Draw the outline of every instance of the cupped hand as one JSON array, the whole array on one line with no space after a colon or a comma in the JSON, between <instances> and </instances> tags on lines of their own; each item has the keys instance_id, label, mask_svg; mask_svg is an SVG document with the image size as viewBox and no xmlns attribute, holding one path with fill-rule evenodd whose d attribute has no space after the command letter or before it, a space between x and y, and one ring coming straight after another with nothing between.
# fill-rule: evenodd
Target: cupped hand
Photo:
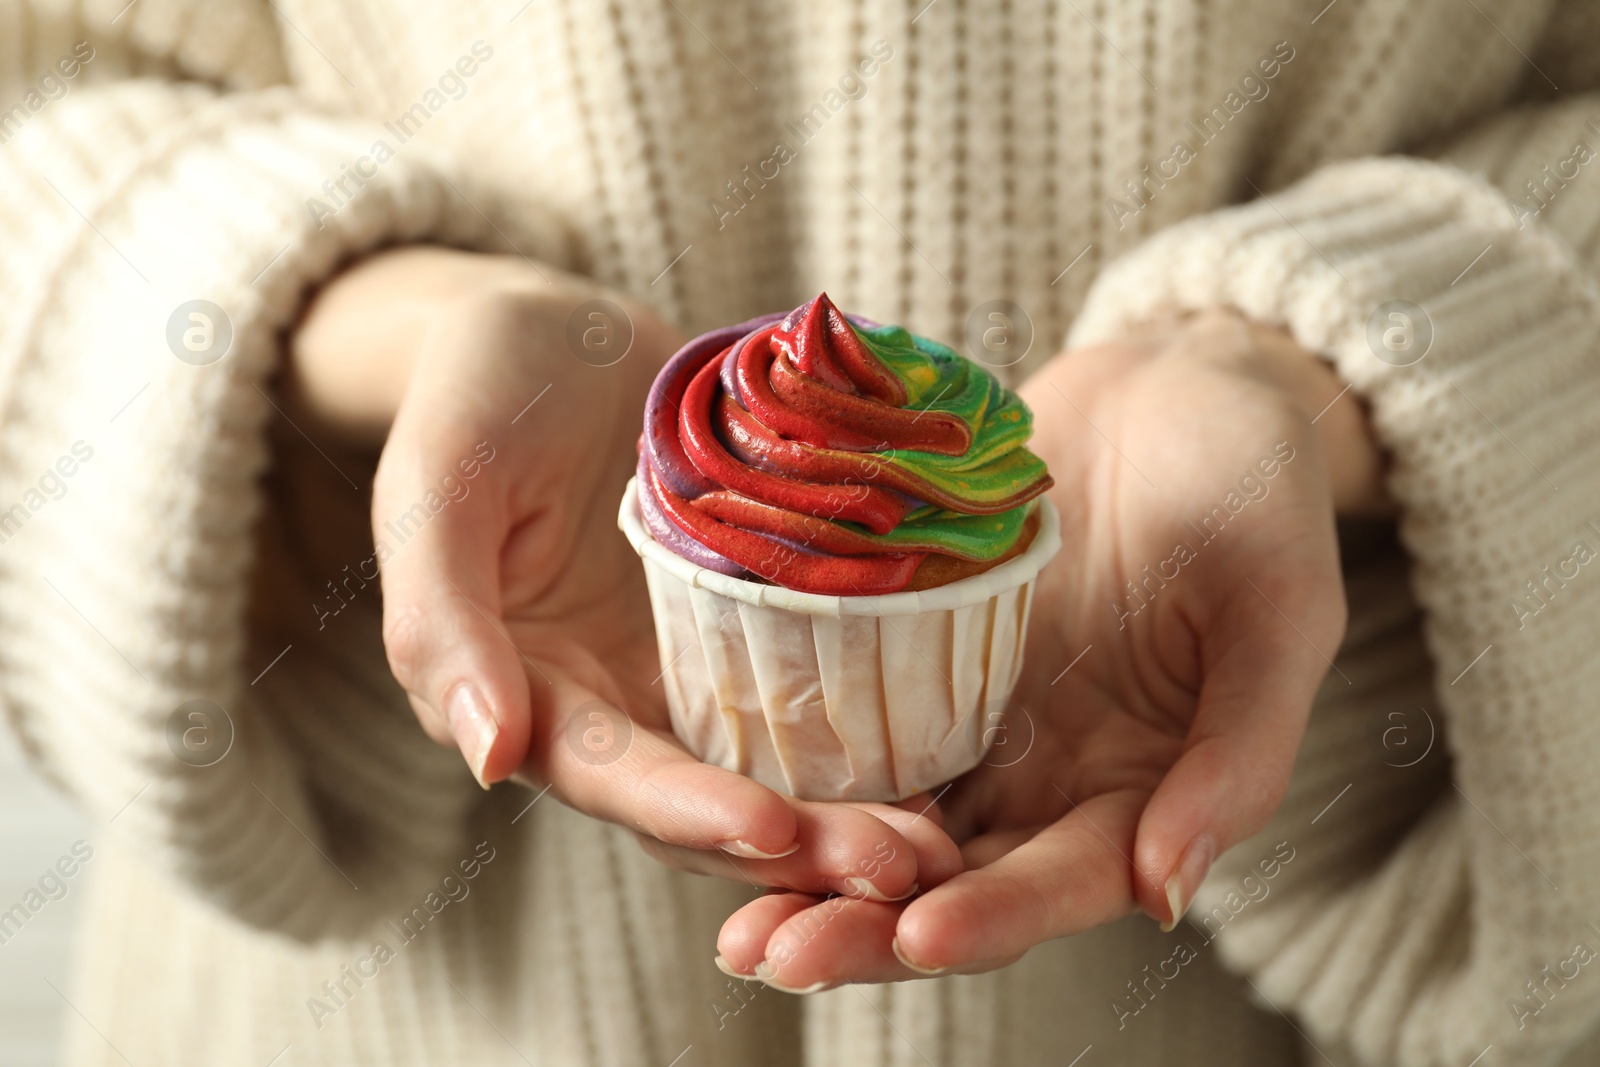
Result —
<instances>
[{"instance_id":1,"label":"cupped hand","mask_svg":"<svg viewBox=\"0 0 1600 1067\"><path fill-rule=\"evenodd\" d=\"M1262 828L1283 797L1312 701L1343 635L1345 611L1334 514L1383 511L1380 454L1369 437L1361 409L1327 368L1284 336L1225 313L1212 313L1057 357L1022 390L1037 419L1033 448L1051 464L1064 548L1038 581L1022 682L1008 707L1002 745L940 797L944 831L960 845L965 870L905 903L827 902L793 893L764 898L729 918L719 943L730 966L795 989L986 970L1009 964L1039 942L1077 933L1140 909L1162 923L1175 923L1216 855Z\"/></svg>"},{"instance_id":2,"label":"cupped hand","mask_svg":"<svg viewBox=\"0 0 1600 1067\"><path fill-rule=\"evenodd\" d=\"M391 668L430 737L458 748L483 786L513 776L593 816L629 827L662 859L680 867L758 884L873 899L904 897L916 886L920 852L932 854L927 833L898 833L866 806L804 804L690 756L671 731L642 565L615 524L624 485L634 469L644 398L657 369L681 342L675 332L643 306L585 281L514 260L429 249L409 249L371 257L323 289L295 339L295 391L299 404L352 436L383 440L370 511L383 592L383 636Z\"/></svg>"}]
</instances>

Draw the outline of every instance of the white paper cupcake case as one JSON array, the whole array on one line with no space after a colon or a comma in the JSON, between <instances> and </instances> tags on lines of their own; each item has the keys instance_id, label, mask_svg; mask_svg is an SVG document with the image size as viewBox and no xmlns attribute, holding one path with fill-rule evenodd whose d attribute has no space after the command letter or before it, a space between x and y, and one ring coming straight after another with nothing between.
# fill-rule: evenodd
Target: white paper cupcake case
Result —
<instances>
[{"instance_id":1,"label":"white paper cupcake case","mask_svg":"<svg viewBox=\"0 0 1600 1067\"><path fill-rule=\"evenodd\" d=\"M659 643L665 689L675 733L699 759L749 776L780 792L811 800L898 800L956 777L982 761L1019 674L1036 575L1060 547L1059 520L1050 502L1040 498L1040 524L1031 545L1019 556L980 574L933 589L876 596L842 597L803 593L722 575L686 560L653 539L639 516L635 484L630 481L619 514L620 527L644 562Z\"/></svg>"}]
</instances>

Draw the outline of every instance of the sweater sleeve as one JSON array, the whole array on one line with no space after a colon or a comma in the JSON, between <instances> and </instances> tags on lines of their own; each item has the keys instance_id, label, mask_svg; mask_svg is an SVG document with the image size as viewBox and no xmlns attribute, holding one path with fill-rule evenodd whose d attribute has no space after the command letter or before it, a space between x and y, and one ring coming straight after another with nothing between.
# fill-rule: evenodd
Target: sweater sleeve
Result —
<instances>
[{"instance_id":1,"label":"sweater sleeve","mask_svg":"<svg viewBox=\"0 0 1600 1067\"><path fill-rule=\"evenodd\" d=\"M119 835L159 870L247 922L304 938L351 930L392 894L406 900L472 851L463 825L480 793L460 765L420 735L397 687L382 672L319 660L315 650L287 649L281 664L251 643L245 612L269 421L283 419L268 396L285 335L308 291L350 259L385 243L428 242L562 260L560 226L490 221L496 209L417 144L384 157L381 126L317 113L286 86L271 7L255 0L143 0L119 17L119 4L77 4L79 25L60 23L55 5L7 5L0 84L23 108L0 116L0 457L0 709L35 764L84 806L100 833ZM381 665L382 647L357 651Z\"/></svg>"},{"instance_id":2,"label":"sweater sleeve","mask_svg":"<svg viewBox=\"0 0 1600 1067\"><path fill-rule=\"evenodd\" d=\"M1383 596L1351 586L1352 626L1342 657L1364 643L1368 671L1328 679L1286 805L1264 836L1224 859L1196 901L1196 913L1227 962L1245 973L1270 1005L1297 1016L1318 1048L1351 1050L1363 1064L1462 1067L1493 1046L1492 1063L1547 1063L1600 1021L1600 906L1600 655L1600 436L1600 295L1594 275L1600 232L1600 97L1500 114L1426 158L1378 158L1329 165L1295 185L1170 228L1108 269L1095 285L1070 340L1076 344L1106 339L1142 320L1223 305L1291 331L1303 348L1324 354L1365 403L1392 462L1390 481L1422 636L1414 657L1433 684L1408 684L1405 613L1391 608L1408 575L1390 575ZM1429 772L1402 770L1437 724L1442 739ZM1261 871L1283 874L1266 900ZM1297 861L1275 863L1276 841ZM1360 604L1392 605L1364 615Z\"/></svg>"}]
</instances>

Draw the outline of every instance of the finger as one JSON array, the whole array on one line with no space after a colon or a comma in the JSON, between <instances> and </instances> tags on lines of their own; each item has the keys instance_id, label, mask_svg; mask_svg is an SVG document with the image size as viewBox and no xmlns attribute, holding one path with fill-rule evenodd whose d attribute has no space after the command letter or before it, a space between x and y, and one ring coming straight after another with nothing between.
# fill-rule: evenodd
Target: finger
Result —
<instances>
[{"instance_id":1,"label":"finger","mask_svg":"<svg viewBox=\"0 0 1600 1067\"><path fill-rule=\"evenodd\" d=\"M1041 828L1036 826L1026 828L995 831L972 838L961 844L961 857L966 868L973 869L989 865L1033 838Z\"/></svg>"},{"instance_id":2,"label":"finger","mask_svg":"<svg viewBox=\"0 0 1600 1067\"><path fill-rule=\"evenodd\" d=\"M390 667L409 697L428 711L418 715L431 736L440 737L442 727L455 740L475 777L483 786L508 776L524 759L530 731L527 668L503 629L499 599L499 558L507 524L494 470L481 459L493 451L428 437L422 418L403 405L375 479L372 515L383 590L383 636Z\"/></svg>"},{"instance_id":3,"label":"finger","mask_svg":"<svg viewBox=\"0 0 1600 1067\"><path fill-rule=\"evenodd\" d=\"M923 817L943 830L945 823L945 814L935 795L925 792L921 792L892 803L891 806Z\"/></svg>"},{"instance_id":4,"label":"finger","mask_svg":"<svg viewBox=\"0 0 1600 1067\"><path fill-rule=\"evenodd\" d=\"M749 778L696 760L673 738L634 723L624 710L553 666L545 666L551 684L535 687L536 719L546 725L536 737L528 758L531 771L549 782L563 802L593 817L613 822L670 845L699 850L718 849L739 857L771 859L791 853L797 845L798 822L790 800ZM574 648L565 658L581 666L584 653Z\"/></svg>"},{"instance_id":5,"label":"finger","mask_svg":"<svg viewBox=\"0 0 1600 1067\"><path fill-rule=\"evenodd\" d=\"M775 929L764 947L763 960L755 966L755 976L778 990L795 993L816 992L845 981L886 982L917 976L895 958L890 943L903 906L834 896L790 917Z\"/></svg>"},{"instance_id":6,"label":"finger","mask_svg":"<svg viewBox=\"0 0 1600 1067\"><path fill-rule=\"evenodd\" d=\"M721 959L739 977L755 977L784 992L810 993L848 982L884 982L916 979L928 976L898 957L895 942L896 924L906 906L837 897L823 899L807 894L778 894L749 904L728 919L718 939ZM973 961L945 973L975 973L1008 965L1017 956Z\"/></svg>"},{"instance_id":7,"label":"finger","mask_svg":"<svg viewBox=\"0 0 1600 1067\"><path fill-rule=\"evenodd\" d=\"M791 917L823 902L824 896L798 892L779 892L765 895L741 907L724 922L717 939L718 966L731 975L739 977L756 977L756 967L766 959L766 946L773 933Z\"/></svg>"},{"instance_id":8,"label":"finger","mask_svg":"<svg viewBox=\"0 0 1600 1067\"><path fill-rule=\"evenodd\" d=\"M1222 628L1209 653L1197 713L1181 756L1156 788L1140 822L1133 858L1146 876L1138 884L1139 906L1168 929L1176 924L1217 855L1263 829L1283 799L1317 688L1330 665L1307 636L1315 633L1332 655L1342 626L1342 602L1332 608L1285 589L1253 588L1246 583L1232 620ZM1292 626L1279 609L1302 621Z\"/></svg>"},{"instance_id":9,"label":"finger","mask_svg":"<svg viewBox=\"0 0 1600 1067\"><path fill-rule=\"evenodd\" d=\"M939 884L961 871L961 858L955 846L936 826L896 807L879 804L856 805L791 801L797 819L799 848L791 855L769 860L744 859L714 851L667 845L641 836L641 845L656 859L678 869L710 876L743 880L750 884L818 894L835 894L883 902L906 899L919 888Z\"/></svg>"},{"instance_id":10,"label":"finger","mask_svg":"<svg viewBox=\"0 0 1600 1067\"><path fill-rule=\"evenodd\" d=\"M959 848L938 823L928 819L928 804L901 806L907 802L887 805L873 804L856 805L861 811L875 817L909 844L913 852L917 889L924 892L953 878L965 868ZM882 852L883 846L875 843L876 854Z\"/></svg>"},{"instance_id":11,"label":"finger","mask_svg":"<svg viewBox=\"0 0 1600 1067\"><path fill-rule=\"evenodd\" d=\"M456 742L443 715L435 708L416 697L407 693L408 701L425 733L436 743L446 747L459 747Z\"/></svg>"},{"instance_id":12,"label":"finger","mask_svg":"<svg viewBox=\"0 0 1600 1067\"><path fill-rule=\"evenodd\" d=\"M1134 907L1132 850L1139 813L1149 795L1135 789L1095 796L986 866L970 869L909 903L896 927L900 958L925 973L944 972L982 961L1017 957L1041 941L1078 933L1121 917Z\"/></svg>"}]
</instances>

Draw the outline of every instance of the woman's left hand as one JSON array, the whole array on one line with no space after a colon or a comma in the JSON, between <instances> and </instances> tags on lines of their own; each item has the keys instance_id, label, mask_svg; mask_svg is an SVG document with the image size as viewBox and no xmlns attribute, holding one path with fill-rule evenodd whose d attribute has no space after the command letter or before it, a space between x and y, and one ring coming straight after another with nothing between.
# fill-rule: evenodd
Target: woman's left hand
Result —
<instances>
[{"instance_id":1,"label":"woman's left hand","mask_svg":"<svg viewBox=\"0 0 1600 1067\"><path fill-rule=\"evenodd\" d=\"M1023 678L1008 710L1004 745L940 796L943 828L960 846L966 870L908 902L894 904L790 894L769 895L734 914L724 926L718 947L730 966L791 990L979 971L1005 966L1040 942L1084 931L1140 908L1159 922L1176 922L1217 854L1263 828L1284 794L1313 699L1344 633L1345 609L1334 514L1382 512L1381 459L1356 398L1346 398L1330 369L1279 333L1213 312L1109 344L1067 352L1042 369L1022 391L1037 417L1033 447L1051 466L1065 549L1039 578Z\"/></svg>"}]
</instances>

